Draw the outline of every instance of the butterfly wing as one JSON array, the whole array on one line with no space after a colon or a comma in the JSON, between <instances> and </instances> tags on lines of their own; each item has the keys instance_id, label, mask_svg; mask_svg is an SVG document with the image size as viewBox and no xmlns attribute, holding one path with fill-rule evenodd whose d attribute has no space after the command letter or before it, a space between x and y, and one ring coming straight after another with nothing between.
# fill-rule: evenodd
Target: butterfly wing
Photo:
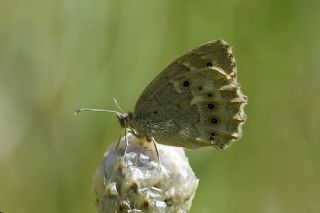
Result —
<instances>
[{"instance_id":1,"label":"butterfly wing","mask_svg":"<svg viewBox=\"0 0 320 213\"><path fill-rule=\"evenodd\" d=\"M169 145L193 148L204 146L215 146L223 148L241 137L241 127L244 122L246 117L243 111L243 106L247 103L247 98L243 95L237 82L237 76L236 63L231 48L227 43L221 40L218 40L209 42L194 49L174 61L155 78L143 92L135 106L134 115L131 125L140 135L147 137L154 137L157 142Z\"/></svg>"}]
</instances>

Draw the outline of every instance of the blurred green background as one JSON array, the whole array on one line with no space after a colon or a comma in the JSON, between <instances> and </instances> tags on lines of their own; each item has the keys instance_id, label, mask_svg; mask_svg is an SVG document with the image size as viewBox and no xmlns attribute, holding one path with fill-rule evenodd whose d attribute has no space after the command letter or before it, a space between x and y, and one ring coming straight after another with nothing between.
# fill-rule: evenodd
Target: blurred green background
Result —
<instances>
[{"instance_id":1,"label":"blurred green background","mask_svg":"<svg viewBox=\"0 0 320 213\"><path fill-rule=\"evenodd\" d=\"M120 105L126 110L132 110L141 92L154 77L175 58L194 47L210 40L223 39L233 46L238 64L238 76L243 91L249 98L249 103L245 108L248 118L244 128L243 138L226 151L216 151L209 148L188 151L189 160L201 182L190 212L209 213L253 213L257 212L270 213L311 213L320 212L320 69L320 1L316 0L251 0L209 1L137 0L133 1L99 0L88 1L56 0L2 0L0 4L0 211L11 213L18 212L96 212L94 195L91 189L92 175L109 144L118 138L121 130L114 114L85 113L76 117L73 113L76 108L84 106L114 109L113 97L117 98Z\"/></svg>"}]
</instances>

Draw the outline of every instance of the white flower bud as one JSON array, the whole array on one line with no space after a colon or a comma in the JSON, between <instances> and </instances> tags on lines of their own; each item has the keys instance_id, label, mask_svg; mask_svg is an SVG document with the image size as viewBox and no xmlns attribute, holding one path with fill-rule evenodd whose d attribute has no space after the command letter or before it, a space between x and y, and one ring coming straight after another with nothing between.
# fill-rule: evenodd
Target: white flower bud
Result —
<instances>
[{"instance_id":1,"label":"white flower bud","mask_svg":"<svg viewBox=\"0 0 320 213\"><path fill-rule=\"evenodd\" d=\"M188 162L183 148L156 144L160 155L161 164L159 164L158 157L153 143L144 139L138 138L128 133L128 145L126 155L124 152L126 143L124 138L121 139L119 148L116 149L117 141L112 144L99 165L94 176L93 188L96 194L97 205L100 213L129 212L133 213L144 212L175 212L184 213L190 210L192 201L198 185L198 181Z\"/></svg>"}]
</instances>

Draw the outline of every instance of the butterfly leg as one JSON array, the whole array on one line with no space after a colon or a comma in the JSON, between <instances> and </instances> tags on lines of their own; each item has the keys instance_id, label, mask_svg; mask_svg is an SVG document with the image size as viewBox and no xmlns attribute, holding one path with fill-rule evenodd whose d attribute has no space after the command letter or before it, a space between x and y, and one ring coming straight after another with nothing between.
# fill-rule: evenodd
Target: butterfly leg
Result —
<instances>
[{"instance_id":1,"label":"butterfly leg","mask_svg":"<svg viewBox=\"0 0 320 213\"><path fill-rule=\"evenodd\" d=\"M124 155L126 155L128 147L128 140L127 135L128 131L126 127L125 132L125 142L126 142Z\"/></svg>"},{"instance_id":2,"label":"butterfly leg","mask_svg":"<svg viewBox=\"0 0 320 213\"><path fill-rule=\"evenodd\" d=\"M130 131L128 132L135 136L139 138L140 138L142 137L138 135L133 129L129 127L131 129L127 130Z\"/></svg>"},{"instance_id":3,"label":"butterfly leg","mask_svg":"<svg viewBox=\"0 0 320 213\"><path fill-rule=\"evenodd\" d=\"M125 132L125 143L126 141L124 156L127 152L128 146L128 140L127 136L128 130L126 129L124 129L121 133L118 141L116 147L116 149L119 149L120 143L121 141L121 137L123 133L124 130Z\"/></svg>"},{"instance_id":4,"label":"butterfly leg","mask_svg":"<svg viewBox=\"0 0 320 213\"><path fill-rule=\"evenodd\" d=\"M119 139L116 146L116 151L118 149L120 144L121 138L123 134L124 129L123 131L122 129L120 136L119 135Z\"/></svg>"},{"instance_id":5,"label":"butterfly leg","mask_svg":"<svg viewBox=\"0 0 320 213\"><path fill-rule=\"evenodd\" d=\"M153 143L157 154L159 166L159 172L161 172L161 162L159 153L156 143L155 139L152 137L151 136L151 140Z\"/></svg>"}]
</instances>

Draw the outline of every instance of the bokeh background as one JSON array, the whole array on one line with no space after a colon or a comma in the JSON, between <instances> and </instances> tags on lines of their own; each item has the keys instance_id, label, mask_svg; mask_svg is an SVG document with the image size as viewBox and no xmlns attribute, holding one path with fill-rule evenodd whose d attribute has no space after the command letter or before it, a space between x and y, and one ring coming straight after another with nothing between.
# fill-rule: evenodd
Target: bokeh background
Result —
<instances>
[{"instance_id":1,"label":"bokeh background","mask_svg":"<svg viewBox=\"0 0 320 213\"><path fill-rule=\"evenodd\" d=\"M96 212L94 195L91 189L92 175L109 144L118 138L121 130L114 114L89 113L73 116L74 109L84 106L116 109L111 98L116 97L124 110L132 110L139 95L146 85L167 65L178 56L198 45L213 39L224 39L233 47L238 64L238 76L243 91L249 98L249 103L245 108L248 118L244 128L243 138L226 151L216 151L210 148L187 151L189 159L200 182L191 212L200 213L258 213L313 213L320 212L320 57L320 0L231 0L227 1L139 0L132 1L102 0L42 0L2 0L0 4L0 211L11 213L18 212Z\"/></svg>"}]
</instances>

